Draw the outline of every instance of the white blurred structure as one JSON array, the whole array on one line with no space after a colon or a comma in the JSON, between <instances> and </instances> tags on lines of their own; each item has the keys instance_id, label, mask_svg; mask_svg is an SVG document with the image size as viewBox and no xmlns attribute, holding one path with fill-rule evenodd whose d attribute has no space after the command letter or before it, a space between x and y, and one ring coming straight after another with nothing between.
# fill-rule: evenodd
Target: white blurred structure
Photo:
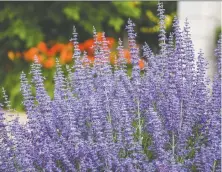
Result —
<instances>
[{"instance_id":1,"label":"white blurred structure","mask_svg":"<svg viewBox=\"0 0 222 172\"><path fill-rule=\"evenodd\" d=\"M216 69L215 66L215 59L214 54L215 42L216 28L221 25L221 8L222 2L220 1L178 1L178 15L180 22L180 24L183 28L185 19L187 17L190 24L191 32L191 38L193 42L196 54L196 56L200 49L202 49L203 50L205 58L208 61L209 65L208 75L211 79Z\"/></svg>"}]
</instances>

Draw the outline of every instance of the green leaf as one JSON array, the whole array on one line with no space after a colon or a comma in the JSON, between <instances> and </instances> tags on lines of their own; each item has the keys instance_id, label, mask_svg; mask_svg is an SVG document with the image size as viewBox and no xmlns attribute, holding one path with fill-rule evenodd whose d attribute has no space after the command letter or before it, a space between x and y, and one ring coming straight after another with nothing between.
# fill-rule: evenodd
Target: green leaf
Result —
<instances>
[{"instance_id":1,"label":"green leaf","mask_svg":"<svg viewBox=\"0 0 222 172\"><path fill-rule=\"evenodd\" d=\"M71 5L73 6L68 6L63 9L64 14L69 18L75 20L73 21L78 21L80 18L80 8L77 6Z\"/></svg>"},{"instance_id":2,"label":"green leaf","mask_svg":"<svg viewBox=\"0 0 222 172\"><path fill-rule=\"evenodd\" d=\"M114 3L113 1L114 6L116 7L118 12L123 15L127 17L130 17L139 18L141 14L140 2L138 5L138 3L136 4L133 2L119 2L115 1Z\"/></svg>"},{"instance_id":3,"label":"green leaf","mask_svg":"<svg viewBox=\"0 0 222 172\"><path fill-rule=\"evenodd\" d=\"M113 26L116 32L119 32L120 31L122 24L123 26L124 20L123 19L118 17L119 18L112 18L110 19L108 24L111 26Z\"/></svg>"}]
</instances>

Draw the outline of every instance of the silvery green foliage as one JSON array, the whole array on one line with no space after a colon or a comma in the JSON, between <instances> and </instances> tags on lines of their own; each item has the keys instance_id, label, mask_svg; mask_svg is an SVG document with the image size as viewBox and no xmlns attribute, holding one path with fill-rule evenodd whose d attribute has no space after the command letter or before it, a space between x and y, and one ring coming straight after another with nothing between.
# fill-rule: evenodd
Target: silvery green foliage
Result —
<instances>
[{"instance_id":1,"label":"silvery green foliage","mask_svg":"<svg viewBox=\"0 0 222 172\"><path fill-rule=\"evenodd\" d=\"M196 65L194 61L194 51L189 29L189 24L186 19L184 30L180 28L178 18L174 20L174 32L167 37L164 25L164 11L163 6L160 2L158 9L160 20L160 32L159 36L160 48L160 54L154 54L147 44L145 43L140 52L136 44L136 35L133 23L129 18L127 28L129 39L129 49L132 59L132 75L128 76L126 72L126 62L124 58L122 40L118 41L118 56L116 60L117 64L112 67L109 63L109 53L108 44L104 33L102 41L97 40L95 27L93 30L95 61L91 66L85 52L81 54L78 44L78 35L74 27L73 34L74 53L73 58L75 62L73 68L67 68L68 75L67 79L61 66L57 60L56 64L54 98L50 99L44 87L44 78L41 72L41 66L36 60L31 69L32 80L29 82L25 73L21 73L21 89L24 99L23 103L29 120L26 125L20 125L17 120L11 124L5 124L2 110L0 114L0 171L7 172L36 172L61 172L65 171L82 172L109 172L113 171L120 172L181 172L196 171L213 172L220 171L221 165L221 130L221 38L218 42L218 46L215 52L218 62L217 69L210 92L205 74L206 70L206 63L204 59L204 54L200 51ZM145 67L141 70L138 66L140 55L145 59ZM11 108L5 93L6 106ZM33 85L35 89L35 95L31 94Z\"/></svg>"}]
</instances>

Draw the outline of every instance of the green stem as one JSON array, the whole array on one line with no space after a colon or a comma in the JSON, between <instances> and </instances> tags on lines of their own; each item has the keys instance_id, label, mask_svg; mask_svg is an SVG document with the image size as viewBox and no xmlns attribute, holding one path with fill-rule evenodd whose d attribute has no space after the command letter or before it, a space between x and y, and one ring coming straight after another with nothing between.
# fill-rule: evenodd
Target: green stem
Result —
<instances>
[{"instance_id":1,"label":"green stem","mask_svg":"<svg viewBox=\"0 0 222 172\"><path fill-rule=\"evenodd\" d=\"M212 172L215 172L216 169L216 165L217 161L215 159L214 162Z\"/></svg>"},{"instance_id":2,"label":"green stem","mask_svg":"<svg viewBox=\"0 0 222 172\"><path fill-rule=\"evenodd\" d=\"M175 140L174 131L172 134L172 151L174 157L175 151Z\"/></svg>"}]
</instances>

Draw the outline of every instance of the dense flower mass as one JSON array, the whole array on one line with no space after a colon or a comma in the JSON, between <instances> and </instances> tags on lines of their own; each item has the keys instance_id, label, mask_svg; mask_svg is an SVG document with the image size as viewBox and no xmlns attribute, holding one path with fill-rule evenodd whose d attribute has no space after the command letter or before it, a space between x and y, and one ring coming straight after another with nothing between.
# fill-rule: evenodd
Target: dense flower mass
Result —
<instances>
[{"instance_id":1,"label":"dense flower mass","mask_svg":"<svg viewBox=\"0 0 222 172\"><path fill-rule=\"evenodd\" d=\"M44 78L41 73L41 65L36 57L31 70L32 80L30 84L25 73L21 73L21 91L23 95L28 122L24 125L19 124L18 120L5 124L3 111L0 115L0 171L7 172L64 172L68 171L75 172L185 172L193 171L204 172L219 172L221 168L221 134L220 130L221 120L221 38L218 42L218 46L215 51L215 55L218 61L217 70L211 87L205 75L206 71L206 63L204 59L204 54L200 51L196 64L194 50L190 36L188 20L185 25L182 30L176 17L174 21L174 32L167 37L165 31L163 5L159 3L158 10L160 21L160 32L159 36L160 48L160 54L154 54L146 43L140 51L136 44L136 34L134 30L134 23L129 19L126 29L128 33L129 50L133 67L130 76L126 72L127 61L124 55L124 50L121 39L118 43L118 53L115 59L115 66L109 64L110 50L104 33L98 40L96 30L93 29L94 38L93 43L94 61L93 66L87 57L87 52L81 53L78 41L78 35L74 27L72 42L74 46L73 58L75 62L73 67L67 68L68 78L64 78L64 70L57 59L56 64L54 99L49 98L44 87ZM139 67L141 56L145 61L142 71ZM4 93L6 106L11 108ZM33 85L35 89L35 95L32 94Z\"/></svg>"}]
</instances>

